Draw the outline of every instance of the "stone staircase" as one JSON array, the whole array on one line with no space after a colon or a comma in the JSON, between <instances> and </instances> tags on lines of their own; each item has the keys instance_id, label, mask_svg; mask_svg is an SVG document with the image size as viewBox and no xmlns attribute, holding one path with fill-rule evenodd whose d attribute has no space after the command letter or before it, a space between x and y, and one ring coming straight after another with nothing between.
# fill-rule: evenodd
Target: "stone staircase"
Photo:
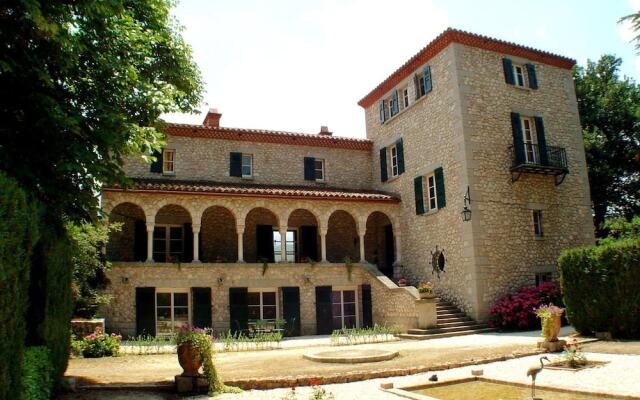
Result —
<instances>
[{"instance_id":1,"label":"stone staircase","mask_svg":"<svg viewBox=\"0 0 640 400\"><path fill-rule=\"evenodd\" d=\"M481 333L494 331L495 329L489 328L487 324L478 323L469 317L454 305L448 302L439 300L436 307L437 313L437 323L436 327L427 329L409 329L406 334L401 334L397 336L404 339L424 340Z\"/></svg>"}]
</instances>

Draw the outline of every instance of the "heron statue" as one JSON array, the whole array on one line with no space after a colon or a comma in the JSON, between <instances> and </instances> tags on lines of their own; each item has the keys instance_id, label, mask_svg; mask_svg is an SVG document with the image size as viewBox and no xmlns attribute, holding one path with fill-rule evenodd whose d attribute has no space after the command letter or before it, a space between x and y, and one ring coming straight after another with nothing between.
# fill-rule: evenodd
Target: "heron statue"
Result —
<instances>
[{"instance_id":1,"label":"heron statue","mask_svg":"<svg viewBox=\"0 0 640 400\"><path fill-rule=\"evenodd\" d=\"M544 356L540 358L540 367L536 366L533 366L529 368L527 372L527 376L531 376L532 380L532 400L535 400L535 383L537 375L542 371L544 367L543 360L545 360L549 363L549 359L545 356Z\"/></svg>"}]
</instances>

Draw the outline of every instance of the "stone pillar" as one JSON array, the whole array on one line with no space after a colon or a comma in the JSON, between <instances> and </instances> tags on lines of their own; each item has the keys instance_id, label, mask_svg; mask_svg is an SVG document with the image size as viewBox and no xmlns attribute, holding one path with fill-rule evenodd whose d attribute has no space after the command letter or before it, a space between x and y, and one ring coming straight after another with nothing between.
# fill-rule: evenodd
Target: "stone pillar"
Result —
<instances>
[{"instance_id":1,"label":"stone pillar","mask_svg":"<svg viewBox=\"0 0 640 400\"><path fill-rule=\"evenodd\" d=\"M401 236L399 233L399 229L395 228L393 233L395 244L395 260L394 265L401 265L402 261L401 252Z\"/></svg>"},{"instance_id":2,"label":"stone pillar","mask_svg":"<svg viewBox=\"0 0 640 400\"><path fill-rule=\"evenodd\" d=\"M359 237L360 257L360 262L362 263L366 262L365 257L365 244L364 242L366 231L359 231Z\"/></svg>"},{"instance_id":3,"label":"stone pillar","mask_svg":"<svg viewBox=\"0 0 640 400\"><path fill-rule=\"evenodd\" d=\"M155 226L155 222L148 222L146 223L147 235L147 258L146 262L150 263L154 262L153 257L153 235Z\"/></svg>"},{"instance_id":4,"label":"stone pillar","mask_svg":"<svg viewBox=\"0 0 640 400\"><path fill-rule=\"evenodd\" d=\"M328 229L324 228L320 228L321 248L321 263L328 263L326 251L326 237Z\"/></svg>"},{"instance_id":5,"label":"stone pillar","mask_svg":"<svg viewBox=\"0 0 640 400\"><path fill-rule=\"evenodd\" d=\"M199 233L201 228L201 224L192 224L193 238L193 258L192 262L195 263L199 263L201 262L199 258Z\"/></svg>"},{"instance_id":6,"label":"stone pillar","mask_svg":"<svg viewBox=\"0 0 640 400\"><path fill-rule=\"evenodd\" d=\"M287 262L286 247L286 240L287 226L282 226L279 228L279 232L281 237L281 260L282 264Z\"/></svg>"},{"instance_id":7,"label":"stone pillar","mask_svg":"<svg viewBox=\"0 0 640 400\"><path fill-rule=\"evenodd\" d=\"M238 254L237 261L238 263L242 263L244 262L243 255L243 237L245 226L243 225L236 225L237 236L238 238L237 242Z\"/></svg>"}]
</instances>

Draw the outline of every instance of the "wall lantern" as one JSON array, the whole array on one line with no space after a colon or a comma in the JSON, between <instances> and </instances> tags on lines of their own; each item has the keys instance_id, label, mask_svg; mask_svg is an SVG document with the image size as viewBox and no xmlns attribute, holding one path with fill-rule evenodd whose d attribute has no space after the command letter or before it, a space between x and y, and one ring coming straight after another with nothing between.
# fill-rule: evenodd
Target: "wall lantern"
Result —
<instances>
[{"instance_id":1,"label":"wall lantern","mask_svg":"<svg viewBox=\"0 0 640 400\"><path fill-rule=\"evenodd\" d=\"M469 187L468 185L467 190L467 191L464 197L464 207L462 211L462 218L464 222L467 222L471 220L471 218L472 212L468 206L469 205L471 204L470 192L469 191Z\"/></svg>"}]
</instances>

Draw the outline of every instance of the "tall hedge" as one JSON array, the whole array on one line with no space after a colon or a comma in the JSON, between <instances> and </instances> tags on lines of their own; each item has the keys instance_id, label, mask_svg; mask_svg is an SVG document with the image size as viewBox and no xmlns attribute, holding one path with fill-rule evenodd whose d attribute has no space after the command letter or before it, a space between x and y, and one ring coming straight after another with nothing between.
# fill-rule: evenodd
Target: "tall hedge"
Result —
<instances>
[{"instance_id":1,"label":"tall hedge","mask_svg":"<svg viewBox=\"0 0 640 400\"><path fill-rule=\"evenodd\" d=\"M23 357L25 332L24 316L28 301L27 293L29 282L30 260L33 247L38 238L37 217L38 213L35 206L13 180L8 178L0 171L0 399L20 399L21 366Z\"/></svg>"},{"instance_id":2,"label":"tall hedge","mask_svg":"<svg viewBox=\"0 0 640 400\"><path fill-rule=\"evenodd\" d=\"M559 260L560 279L569 321L581 333L591 333L601 331L611 332L615 337L628 338L640 338L640 239L627 239L599 246L574 249L564 251Z\"/></svg>"}]
</instances>

